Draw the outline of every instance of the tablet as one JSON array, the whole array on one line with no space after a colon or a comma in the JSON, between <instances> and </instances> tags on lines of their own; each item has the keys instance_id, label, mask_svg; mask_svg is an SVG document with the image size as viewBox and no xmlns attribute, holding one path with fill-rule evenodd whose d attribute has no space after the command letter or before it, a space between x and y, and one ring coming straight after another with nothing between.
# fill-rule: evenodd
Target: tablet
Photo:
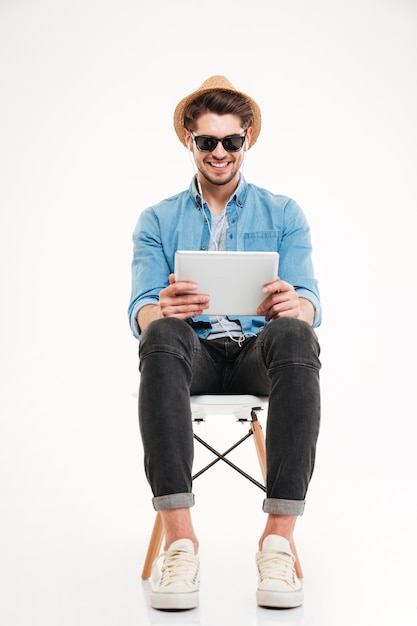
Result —
<instances>
[{"instance_id":1,"label":"tablet","mask_svg":"<svg viewBox=\"0 0 417 626\"><path fill-rule=\"evenodd\" d=\"M204 311L204 315L245 315L254 316L259 305L266 297L262 290L264 285L275 280L278 275L278 262L279 256L277 252L211 251L176 251L175 256L175 267L174 272L176 281L187 280L195 282L198 286L194 293L210 294L210 307Z\"/></svg>"}]
</instances>

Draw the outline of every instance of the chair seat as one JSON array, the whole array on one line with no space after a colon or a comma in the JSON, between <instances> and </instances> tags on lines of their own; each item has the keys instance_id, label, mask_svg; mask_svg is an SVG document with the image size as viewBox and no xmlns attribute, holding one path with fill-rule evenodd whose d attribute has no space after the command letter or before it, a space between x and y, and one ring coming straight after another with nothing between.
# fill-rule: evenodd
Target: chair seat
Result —
<instances>
[{"instance_id":1,"label":"chair seat","mask_svg":"<svg viewBox=\"0 0 417 626\"><path fill-rule=\"evenodd\" d=\"M248 394L236 395L225 395L227 394L217 395L212 395L195 395L190 397L192 414L194 419L202 419L208 415L219 414L230 414L235 415L237 419L249 415L252 408L257 407L261 409L266 409L268 405L268 396L257 396Z\"/></svg>"}]
</instances>

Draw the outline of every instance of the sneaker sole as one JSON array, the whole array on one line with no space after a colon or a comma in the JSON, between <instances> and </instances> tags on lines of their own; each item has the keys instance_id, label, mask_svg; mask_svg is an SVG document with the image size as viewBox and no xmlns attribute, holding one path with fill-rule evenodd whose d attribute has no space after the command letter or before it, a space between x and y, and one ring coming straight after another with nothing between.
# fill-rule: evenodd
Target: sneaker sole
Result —
<instances>
[{"instance_id":1,"label":"sneaker sole","mask_svg":"<svg viewBox=\"0 0 417 626\"><path fill-rule=\"evenodd\" d=\"M282 592L262 590L257 590L256 594L257 604L260 606L274 608L295 608L301 606L304 600L304 592L302 589L294 592Z\"/></svg>"},{"instance_id":2,"label":"sneaker sole","mask_svg":"<svg viewBox=\"0 0 417 626\"><path fill-rule=\"evenodd\" d=\"M150 596L151 604L151 608L162 610L186 610L195 608L198 606L199 596L198 590L193 592L185 593L165 593L152 592Z\"/></svg>"}]
</instances>

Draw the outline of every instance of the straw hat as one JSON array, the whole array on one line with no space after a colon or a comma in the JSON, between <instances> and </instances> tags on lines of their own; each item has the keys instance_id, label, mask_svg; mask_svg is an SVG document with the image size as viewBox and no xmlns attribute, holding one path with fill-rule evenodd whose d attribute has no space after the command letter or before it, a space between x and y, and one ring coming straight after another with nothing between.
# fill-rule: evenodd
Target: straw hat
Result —
<instances>
[{"instance_id":1,"label":"straw hat","mask_svg":"<svg viewBox=\"0 0 417 626\"><path fill-rule=\"evenodd\" d=\"M183 145L185 145L183 130L184 126L184 113L188 104L204 93L218 90L231 92L240 95L249 101L253 111L253 120L251 125L253 130L250 147L254 145L259 135L261 127L261 113L259 108L255 101L246 94L235 89L235 88L226 77L220 75L216 75L209 78L195 91L181 100L175 109L174 116L174 127L177 135Z\"/></svg>"}]
</instances>

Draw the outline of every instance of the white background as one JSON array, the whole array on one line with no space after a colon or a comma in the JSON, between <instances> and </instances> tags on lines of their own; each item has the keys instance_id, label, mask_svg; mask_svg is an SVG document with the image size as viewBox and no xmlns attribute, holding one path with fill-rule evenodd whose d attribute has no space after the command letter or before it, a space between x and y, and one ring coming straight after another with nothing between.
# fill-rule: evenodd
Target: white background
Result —
<instances>
[{"instance_id":1,"label":"white background","mask_svg":"<svg viewBox=\"0 0 417 626\"><path fill-rule=\"evenodd\" d=\"M417 194L416 114L417 4L414 0L224 0L220 5L189 0L70 0L0 0L0 163L1 379L0 620L9 625L215 624L221 626L275 623L348 626L374 623L406 626L417 623L415 509L417 468L415 446L416 262L414 229ZM144 477L136 413L137 345L129 330L126 312L130 294L131 235L141 209L188 186L192 171L187 155L173 131L172 114L177 102L213 74L223 74L257 101L263 113L263 129L244 166L247 180L295 198L302 205L312 228L315 268L319 281L325 317L321 328L323 412L317 464L304 517L299 521L297 539L306 578L305 608L291 612L270 612L255 608L254 552L264 519L259 491L219 466L196 487L195 519L204 567L201 609L184 615L165 615L147 609L147 587L140 582L140 571L153 519L149 489Z\"/></svg>"}]
</instances>

